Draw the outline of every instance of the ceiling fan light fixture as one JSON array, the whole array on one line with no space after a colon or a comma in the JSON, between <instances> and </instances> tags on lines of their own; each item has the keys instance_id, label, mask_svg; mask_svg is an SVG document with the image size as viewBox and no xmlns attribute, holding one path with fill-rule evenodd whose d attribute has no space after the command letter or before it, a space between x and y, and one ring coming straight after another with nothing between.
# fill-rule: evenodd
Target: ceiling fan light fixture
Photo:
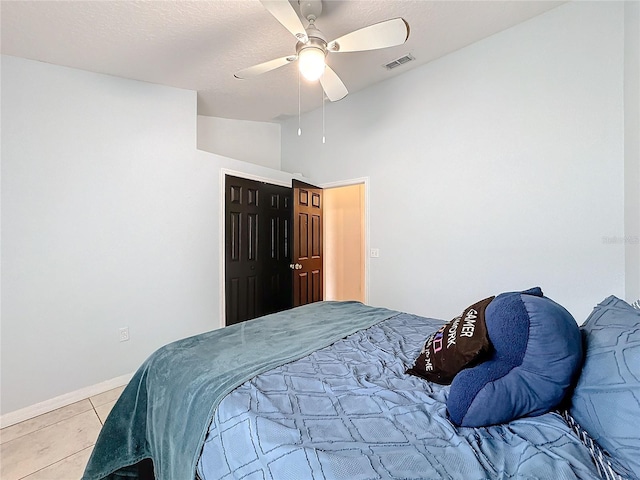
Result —
<instances>
[{"instance_id":1,"label":"ceiling fan light fixture","mask_svg":"<svg viewBox=\"0 0 640 480\"><path fill-rule=\"evenodd\" d=\"M324 72L325 66L325 52L323 49L313 46L309 46L300 50L298 55L299 71L308 81L315 81L319 79Z\"/></svg>"},{"instance_id":2,"label":"ceiling fan light fixture","mask_svg":"<svg viewBox=\"0 0 640 480\"><path fill-rule=\"evenodd\" d=\"M300 7L300 13L309 23L306 30L292 4L295 0L260 0L264 7L292 34L298 39L295 56L282 57L246 68L234 74L236 78L250 78L279 68L297 60L299 69L298 84L300 83L300 74L310 81L320 81L325 96L332 102L340 100L348 94L347 88L333 69L325 63L325 58L328 53L369 51L397 46L406 43L410 32L409 25L401 16L373 24L353 31L328 42L323 33L315 26L315 22L322 11L322 0L297 0Z\"/></svg>"}]
</instances>

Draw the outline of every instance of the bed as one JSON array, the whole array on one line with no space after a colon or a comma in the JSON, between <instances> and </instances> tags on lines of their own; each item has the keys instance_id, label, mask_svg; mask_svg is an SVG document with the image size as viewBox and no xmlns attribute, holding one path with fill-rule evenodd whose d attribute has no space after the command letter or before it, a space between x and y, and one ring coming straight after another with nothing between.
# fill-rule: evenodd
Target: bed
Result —
<instances>
[{"instance_id":1,"label":"bed","mask_svg":"<svg viewBox=\"0 0 640 480\"><path fill-rule=\"evenodd\" d=\"M599 304L578 332L581 349L579 371L563 394L564 402L552 409L481 427L461 426L462 421L452 421L452 385L441 385L407 373L425 351L425 340L442 331L448 322L351 302L319 302L175 342L158 350L142 365L123 392L104 425L84 474L84 480L135 478L175 480L188 479L444 479L638 479L640 468L640 312L613 296ZM488 361L473 362L462 371L468 373L492 363ZM491 403L478 410L491 416L497 408ZM492 377L491 387L501 382Z\"/></svg>"}]
</instances>

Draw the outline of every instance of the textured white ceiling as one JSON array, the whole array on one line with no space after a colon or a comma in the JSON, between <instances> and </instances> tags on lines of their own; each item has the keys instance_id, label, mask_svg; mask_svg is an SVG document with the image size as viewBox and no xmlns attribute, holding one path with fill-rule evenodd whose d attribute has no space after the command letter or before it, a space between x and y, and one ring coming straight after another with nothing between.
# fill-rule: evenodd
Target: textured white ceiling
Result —
<instances>
[{"instance_id":1,"label":"textured white ceiling","mask_svg":"<svg viewBox=\"0 0 640 480\"><path fill-rule=\"evenodd\" d=\"M267 12L258 0L226 0L66 1L2 0L0 13L2 53L85 70L198 91L198 114L228 118L261 121L276 121L298 113L298 75L293 64L252 79L240 80L232 76L236 71L271 59L295 53L295 38ZM406 45L375 51L329 55L328 62L341 78L351 93L405 72L558 6L563 1L406 0L324 0L322 13L316 24L329 40L359 28L391 18L402 17L410 24L411 32ZM321 104L322 96L319 84L302 84L302 111L312 110ZM383 65L410 52L417 59L390 72ZM297 0L291 3L298 9Z\"/></svg>"}]
</instances>

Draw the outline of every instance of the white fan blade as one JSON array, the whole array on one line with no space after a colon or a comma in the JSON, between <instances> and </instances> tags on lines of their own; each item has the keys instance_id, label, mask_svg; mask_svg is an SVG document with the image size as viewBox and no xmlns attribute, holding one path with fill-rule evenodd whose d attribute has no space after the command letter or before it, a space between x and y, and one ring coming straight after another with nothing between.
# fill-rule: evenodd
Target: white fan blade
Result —
<instances>
[{"instance_id":1,"label":"white fan blade","mask_svg":"<svg viewBox=\"0 0 640 480\"><path fill-rule=\"evenodd\" d=\"M324 72L320 79L322 87L330 101L334 102L343 99L348 93L347 88L332 68L327 65L326 64Z\"/></svg>"},{"instance_id":2,"label":"white fan blade","mask_svg":"<svg viewBox=\"0 0 640 480\"><path fill-rule=\"evenodd\" d=\"M396 46L405 43L409 36L409 25L403 18L396 18L365 27L338 38L328 43L328 50L332 52L350 52L371 50Z\"/></svg>"},{"instance_id":3,"label":"white fan blade","mask_svg":"<svg viewBox=\"0 0 640 480\"><path fill-rule=\"evenodd\" d=\"M288 56L275 59L256 65L246 68L234 74L235 78L244 79L251 78L281 67L290 63L296 60L298 56L292 55L294 56Z\"/></svg>"},{"instance_id":4,"label":"white fan blade","mask_svg":"<svg viewBox=\"0 0 640 480\"><path fill-rule=\"evenodd\" d=\"M263 6L289 31L302 43L306 43L308 39L305 29L301 21L296 12L288 0L260 0Z\"/></svg>"}]
</instances>

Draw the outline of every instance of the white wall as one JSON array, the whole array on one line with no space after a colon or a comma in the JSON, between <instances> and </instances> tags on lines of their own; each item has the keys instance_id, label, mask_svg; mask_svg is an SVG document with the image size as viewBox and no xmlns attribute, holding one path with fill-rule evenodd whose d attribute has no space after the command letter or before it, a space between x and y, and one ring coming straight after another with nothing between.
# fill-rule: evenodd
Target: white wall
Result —
<instances>
[{"instance_id":1,"label":"white wall","mask_svg":"<svg viewBox=\"0 0 640 480\"><path fill-rule=\"evenodd\" d=\"M297 119L282 124L283 170L300 171L313 181L321 183L365 176L370 178L370 247L380 249L380 258L370 259L370 303L449 320L471 302L492 294L540 285L547 295L566 306L581 324L596 303L609 294L624 295L624 245L603 242L604 237L624 235L624 131L623 76L624 54L624 4L616 2L572 2L431 63L326 107L327 142L321 145L321 111L308 113L305 123L317 129L297 138Z\"/></svg>"},{"instance_id":2,"label":"white wall","mask_svg":"<svg viewBox=\"0 0 640 480\"><path fill-rule=\"evenodd\" d=\"M220 172L222 167L278 180L291 178L288 174L196 150L196 92L131 81L12 57L2 56L2 161L1 316L2 414L17 411L133 372L150 353L167 342L219 327L219 250ZM131 341L119 343L118 328L129 326Z\"/></svg>"},{"instance_id":3,"label":"white wall","mask_svg":"<svg viewBox=\"0 0 640 480\"><path fill-rule=\"evenodd\" d=\"M625 158L625 234L624 238L626 265L625 277L626 283L626 301L633 302L640 298L640 1L625 1Z\"/></svg>"},{"instance_id":4,"label":"white wall","mask_svg":"<svg viewBox=\"0 0 640 480\"><path fill-rule=\"evenodd\" d=\"M197 120L197 145L199 149L232 158L274 169L280 169L281 147L281 128L279 123L260 122L228 119L198 115Z\"/></svg>"}]
</instances>

